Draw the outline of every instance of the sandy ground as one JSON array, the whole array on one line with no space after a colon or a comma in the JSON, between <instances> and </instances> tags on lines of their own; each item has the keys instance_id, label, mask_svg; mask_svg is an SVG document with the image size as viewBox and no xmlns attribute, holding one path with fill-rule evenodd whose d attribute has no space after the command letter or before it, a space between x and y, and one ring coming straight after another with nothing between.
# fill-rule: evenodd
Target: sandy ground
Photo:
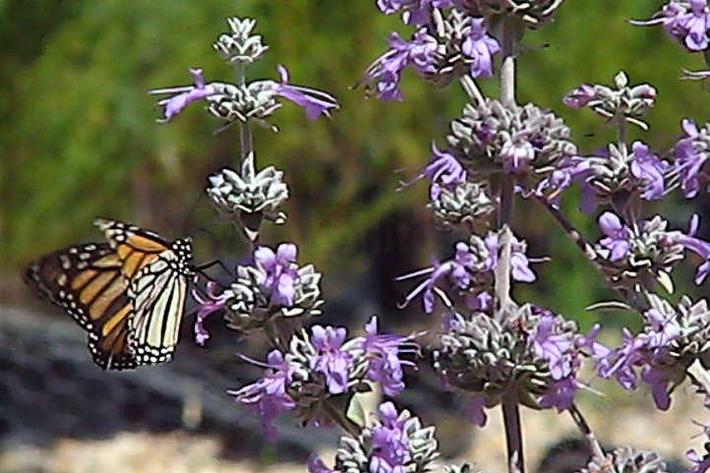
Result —
<instances>
[{"instance_id":1,"label":"sandy ground","mask_svg":"<svg viewBox=\"0 0 710 473\"><path fill-rule=\"evenodd\" d=\"M256 460L225 460L224 449L216 439L177 432L163 435L151 435L136 433L125 433L108 440L92 441L61 440L48 449L16 448L0 453L0 473L94 473L98 472L143 473L231 473L262 472L275 473L306 472L305 465L287 464L267 465ZM681 458L687 447L701 448L702 438L691 439L699 430L689 419L708 422L710 418L699 398L681 390L675 394L673 406L669 412L661 413L651 408L651 401L648 395L630 397L624 393L614 392L606 396L587 396L581 401L581 405L598 436L610 445L629 444L638 448L653 449L666 457ZM531 470L536 467L545 451L558 440L575 434L575 428L568 416L524 410L525 453ZM484 471L495 473L504 472L505 458L504 440L499 412L491 410L487 427L474 435L466 458L473 461ZM328 458L329 452L320 452Z\"/></svg>"}]
</instances>

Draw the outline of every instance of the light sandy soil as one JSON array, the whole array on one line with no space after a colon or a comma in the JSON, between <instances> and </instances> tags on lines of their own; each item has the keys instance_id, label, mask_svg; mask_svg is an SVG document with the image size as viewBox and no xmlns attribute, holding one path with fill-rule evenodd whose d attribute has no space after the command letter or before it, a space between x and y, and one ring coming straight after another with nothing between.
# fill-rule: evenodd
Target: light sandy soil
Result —
<instances>
[{"instance_id":1,"label":"light sandy soil","mask_svg":"<svg viewBox=\"0 0 710 473\"><path fill-rule=\"evenodd\" d=\"M256 461L224 460L219 441L178 432L164 435L151 435L136 433L125 433L108 440L96 441L61 440L49 449L16 448L0 453L0 472L5 473L235 473L257 472L276 473L306 472L305 465L279 464L267 466ZM689 447L701 448L703 438L689 439L699 431L689 420L709 422L708 410L704 408L699 398L681 390L674 395L674 404L669 412L661 413L652 409L648 394L632 397L638 403L622 405L630 399L625 393L615 392L607 397L587 396L582 400L581 405L598 436L608 444L629 444L637 448L652 449L667 457L680 458ZM532 471L536 467L546 449L562 438L575 434L574 426L567 416L558 416L551 412L536 412L525 409L523 416L525 439L525 452ZM490 411L488 426L476 434L466 458L473 460L484 472L503 473L505 462L504 440L499 412ZM329 452L320 452L327 457Z\"/></svg>"}]
</instances>

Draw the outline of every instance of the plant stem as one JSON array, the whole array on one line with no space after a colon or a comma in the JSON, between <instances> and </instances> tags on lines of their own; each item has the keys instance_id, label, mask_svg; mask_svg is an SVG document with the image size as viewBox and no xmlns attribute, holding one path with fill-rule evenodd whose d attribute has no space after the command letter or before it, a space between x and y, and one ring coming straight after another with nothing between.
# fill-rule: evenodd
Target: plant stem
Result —
<instances>
[{"instance_id":1,"label":"plant stem","mask_svg":"<svg viewBox=\"0 0 710 473\"><path fill-rule=\"evenodd\" d=\"M576 404L573 404L569 411L569 412L575 423L585 437L593 458L601 460L604 459L604 453L599 443L589 425Z\"/></svg>"},{"instance_id":2,"label":"plant stem","mask_svg":"<svg viewBox=\"0 0 710 473\"><path fill-rule=\"evenodd\" d=\"M603 268L597 261L597 255L593 247L574 226L559 208L552 204L550 200L543 196L536 196L535 199L541 204L563 229L568 236L585 256L604 279L608 287L616 292L618 296L632 308L640 312L646 311L647 307L635 295L631 295L617 287L610 280Z\"/></svg>"},{"instance_id":3,"label":"plant stem","mask_svg":"<svg viewBox=\"0 0 710 473\"><path fill-rule=\"evenodd\" d=\"M240 136L241 158L240 162L244 160L253 150L253 145L251 125L250 121L248 120L245 122L239 122ZM246 67L244 64L237 62L235 66L236 77L237 85L240 87L246 87Z\"/></svg>"},{"instance_id":4,"label":"plant stem","mask_svg":"<svg viewBox=\"0 0 710 473\"><path fill-rule=\"evenodd\" d=\"M502 60L500 80L501 84L501 101L504 106L508 107L512 107L516 106L515 95L516 90L515 83L516 76L515 57L515 18L506 18L503 20L502 55Z\"/></svg>"},{"instance_id":5,"label":"plant stem","mask_svg":"<svg viewBox=\"0 0 710 473\"><path fill-rule=\"evenodd\" d=\"M500 187L498 221L501 253L495 271L495 292L497 307L495 316L500 322L504 319L510 303L510 286L511 248L512 234L510 227L513 212L514 178L504 172ZM501 101L504 106L511 108L516 107L515 96L515 36L513 19L505 18L503 22L502 39L502 63L500 75Z\"/></svg>"},{"instance_id":6,"label":"plant stem","mask_svg":"<svg viewBox=\"0 0 710 473\"><path fill-rule=\"evenodd\" d=\"M512 232L510 228L513 215L514 178L507 174L503 174L499 195L500 203L498 218L501 253L495 271L495 292L497 303L495 316L499 321L503 322L507 316L511 302L510 289ZM523 449L522 430L518 401L514 391L504 394L502 401L502 412L504 421L508 460L508 468L510 473L525 473ZM505 107L514 108L516 104L515 99L515 76L516 72L515 61L515 18L505 18L503 22L502 39L502 54L503 60L500 73L501 101Z\"/></svg>"},{"instance_id":7,"label":"plant stem","mask_svg":"<svg viewBox=\"0 0 710 473\"><path fill-rule=\"evenodd\" d=\"M522 428L519 407L516 399L512 396L506 395L503 399L502 409L505 428L506 439L508 459L508 468L510 473L525 473L522 439Z\"/></svg>"},{"instance_id":8,"label":"plant stem","mask_svg":"<svg viewBox=\"0 0 710 473\"><path fill-rule=\"evenodd\" d=\"M622 114L618 117L617 122L618 144L620 148L626 145L627 139L627 128L626 117Z\"/></svg>"}]
</instances>

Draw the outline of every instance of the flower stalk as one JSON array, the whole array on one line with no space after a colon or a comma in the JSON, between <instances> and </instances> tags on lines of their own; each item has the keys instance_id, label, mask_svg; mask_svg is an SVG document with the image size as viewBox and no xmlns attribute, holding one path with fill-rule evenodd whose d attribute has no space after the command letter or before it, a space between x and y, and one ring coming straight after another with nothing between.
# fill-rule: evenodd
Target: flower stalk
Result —
<instances>
[{"instance_id":1,"label":"flower stalk","mask_svg":"<svg viewBox=\"0 0 710 473\"><path fill-rule=\"evenodd\" d=\"M573 404L569 411L571 417L584 436L589 448L592 453L592 458L602 461L605 457L604 453L595 435L591 429L588 423L576 404Z\"/></svg>"},{"instance_id":2,"label":"flower stalk","mask_svg":"<svg viewBox=\"0 0 710 473\"><path fill-rule=\"evenodd\" d=\"M513 216L514 177L507 173L503 173L500 190L499 227L501 234L501 253L495 273L495 291L497 302L497 309L495 316L498 321L504 321L508 314L509 308L512 303L510 294L511 286L510 280L512 232L510 228ZM508 392L503 396L502 405L502 411L506 436L509 473L525 473L522 433L518 400L512 392ZM515 35L514 24L515 18L504 18L502 32L502 64L500 74L500 89L501 103L506 107L512 109L516 107L516 91L515 76L516 72L515 55Z\"/></svg>"},{"instance_id":3,"label":"flower stalk","mask_svg":"<svg viewBox=\"0 0 710 473\"><path fill-rule=\"evenodd\" d=\"M241 159L239 164L245 160L249 154L253 152L253 142L251 126L251 120L247 120L246 122L239 122L240 136ZM246 87L246 64L236 61L235 66L236 83L241 87Z\"/></svg>"}]
</instances>

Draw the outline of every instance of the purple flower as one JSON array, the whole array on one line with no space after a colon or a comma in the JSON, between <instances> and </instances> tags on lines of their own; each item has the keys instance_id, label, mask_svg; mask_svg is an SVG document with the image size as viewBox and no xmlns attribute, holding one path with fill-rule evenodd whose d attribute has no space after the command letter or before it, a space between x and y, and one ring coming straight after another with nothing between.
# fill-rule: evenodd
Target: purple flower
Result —
<instances>
[{"instance_id":1,"label":"purple flower","mask_svg":"<svg viewBox=\"0 0 710 473\"><path fill-rule=\"evenodd\" d=\"M546 361L552 378L547 392L539 398L540 406L549 408L553 407L561 411L571 408L576 392L584 386L577 378L578 371L582 368L582 361L585 356L599 358L608 355L609 350L595 340L600 330L600 326L596 325L588 334L584 335L569 331L562 326L562 319L548 310L536 308L540 315L536 325L530 334L529 343L536 356Z\"/></svg>"},{"instance_id":2,"label":"purple flower","mask_svg":"<svg viewBox=\"0 0 710 473\"><path fill-rule=\"evenodd\" d=\"M484 18L473 18L469 35L464 41L461 48L462 52L468 59L472 60L471 67L471 74L474 78L479 77L489 77L493 75L493 61L492 56L500 51L500 47L497 41L492 37L488 35Z\"/></svg>"},{"instance_id":3,"label":"purple flower","mask_svg":"<svg viewBox=\"0 0 710 473\"><path fill-rule=\"evenodd\" d=\"M244 387L236 391L230 391L240 403L258 412L262 420L262 425L268 438L274 440L277 432L272 422L280 413L295 408L295 403L285 391L292 380L292 370L279 351L275 350L269 353L267 360L267 368L263 377L253 384Z\"/></svg>"},{"instance_id":4,"label":"purple flower","mask_svg":"<svg viewBox=\"0 0 710 473\"><path fill-rule=\"evenodd\" d=\"M436 58L435 54L438 46L436 39L427 33L425 28L414 34L413 42L404 41L396 32L391 34L389 40L390 49L367 68L365 82L370 83L376 82L376 86L378 98L385 100L400 100L404 99L399 88L402 70L411 65L421 74L434 71Z\"/></svg>"},{"instance_id":5,"label":"purple flower","mask_svg":"<svg viewBox=\"0 0 710 473\"><path fill-rule=\"evenodd\" d=\"M281 78L281 83L275 86L275 93L280 96L293 102L303 108L306 112L307 117L312 120L318 118L322 115L330 117L330 110L339 108L337 101L334 97L322 91L314 89L289 84L289 75L287 69L283 66L279 64L278 71Z\"/></svg>"},{"instance_id":6,"label":"purple flower","mask_svg":"<svg viewBox=\"0 0 710 473\"><path fill-rule=\"evenodd\" d=\"M580 109L596 98L596 92L594 86L587 84L582 84L581 86L567 93L563 99L563 103L569 107L575 109Z\"/></svg>"},{"instance_id":7,"label":"purple flower","mask_svg":"<svg viewBox=\"0 0 710 473\"><path fill-rule=\"evenodd\" d=\"M694 466L687 470L685 473L703 473L707 472L710 467L710 454L700 455L695 449L691 449L686 452L686 457Z\"/></svg>"},{"instance_id":8,"label":"purple flower","mask_svg":"<svg viewBox=\"0 0 710 473\"><path fill-rule=\"evenodd\" d=\"M181 112L190 104L197 101L202 100L215 93L214 88L210 85L206 85L201 68L191 68L190 71L194 79L195 86L184 86L172 88L151 90L149 93L154 94L178 93L172 97L159 101L159 105L164 106L163 117L163 121L168 121Z\"/></svg>"},{"instance_id":9,"label":"purple flower","mask_svg":"<svg viewBox=\"0 0 710 473\"><path fill-rule=\"evenodd\" d=\"M504 171L513 175L525 173L528 169L530 164L535 158L535 149L533 145L524 139L506 140L500 152L500 156L503 162Z\"/></svg>"},{"instance_id":10,"label":"purple flower","mask_svg":"<svg viewBox=\"0 0 710 473\"><path fill-rule=\"evenodd\" d=\"M707 0L672 0L661 9L655 16L658 17L648 21L634 23L642 25L662 24L665 30L675 39L683 44L691 52L701 51L708 48L710 31L710 6Z\"/></svg>"},{"instance_id":11,"label":"purple flower","mask_svg":"<svg viewBox=\"0 0 710 473\"><path fill-rule=\"evenodd\" d=\"M699 224L699 217L695 215L691 218L690 228L688 234L684 234L680 232L670 232L671 238L676 242L682 245L687 250L694 251L704 262L698 267L695 278L695 285L701 285L710 273L710 242L705 241L695 237Z\"/></svg>"},{"instance_id":12,"label":"purple flower","mask_svg":"<svg viewBox=\"0 0 710 473\"><path fill-rule=\"evenodd\" d=\"M204 322L207 317L213 313L223 309L228 296L224 294L220 295L216 292L218 285L216 282L211 281L207 283L206 293L202 294L193 288L192 295L198 304L198 308L194 327L196 343L203 346L210 337L209 333L204 326Z\"/></svg>"},{"instance_id":13,"label":"purple flower","mask_svg":"<svg viewBox=\"0 0 710 473\"><path fill-rule=\"evenodd\" d=\"M530 339L532 347L537 356L547 361L552 378L559 381L573 373L573 359L570 355L575 346L574 339L565 333L556 333L557 323L557 317L548 311L540 317Z\"/></svg>"},{"instance_id":14,"label":"purple flower","mask_svg":"<svg viewBox=\"0 0 710 473\"><path fill-rule=\"evenodd\" d=\"M623 345L617 349L611 350L607 356L599 360L597 366L597 371L602 378L616 377L621 386L628 390L635 390L638 386L638 376L634 368L638 364L643 362L644 356L642 351L645 347L646 343L645 337L634 337L625 327L623 330Z\"/></svg>"},{"instance_id":15,"label":"purple flower","mask_svg":"<svg viewBox=\"0 0 710 473\"><path fill-rule=\"evenodd\" d=\"M647 365L642 372L642 380L651 387L651 391L655 404L659 410L665 411L670 407L671 401L669 387L676 375L676 371L673 366L666 367L661 364L661 366ZM661 349L655 356L660 358L661 354L666 350Z\"/></svg>"},{"instance_id":16,"label":"purple flower","mask_svg":"<svg viewBox=\"0 0 710 473\"><path fill-rule=\"evenodd\" d=\"M686 198L694 198L704 185L710 193L710 171L706 165L710 160L710 126L706 126L700 131L694 121L687 119L682 121L682 126L685 136L674 146L675 166L681 178L681 188Z\"/></svg>"},{"instance_id":17,"label":"purple flower","mask_svg":"<svg viewBox=\"0 0 710 473\"><path fill-rule=\"evenodd\" d=\"M411 459L411 455L408 435L404 429L404 423L399 420L397 411L393 403L387 402L379 406L380 424L372 428L371 438L372 446L372 453L369 460L369 472L374 473L405 473L405 466Z\"/></svg>"},{"instance_id":18,"label":"purple flower","mask_svg":"<svg viewBox=\"0 0 710 473\"><path fill-rule=\"evenodd\" d=\"M638 387L639 375L641 380L650 386L654 401L657 407L662 410L667 410L670 406L670 392L677 379L679 366L670 355L670 344L681 336L681 328L674 316L665 316L657 309L653 308L644 313L645 323L644 331L635 337L626 329L624 329L624 341L621 347L610 351L599 359L597 369L600 376L604 378L616 377L621 386L631 391Z\"/></svg>"},{"instance_id":19,"label":"purple flower","mask_svg":"<svg viewBox=\"0 0 710 473\"><path fill-rule=\"evenodd\" d=\"M632 175L641 181L644 185L641 197L646 200L658 200L664 197L666 193L665 182L665 174L670 166L667 162L660 159L657 155L653 154L648 146L638 141L633 143L632 148L633 158L630 168Z\"/></svg>"},{"instance_id":20,"label":"purple flower","mask_svg":"<svg viewBox=\"0 0 710 473\"><path fill-rule=\"evenodd\" d=\"M555 408L559 411L568 410L573 406L575 393L580 389L581 385L574 375L571 375L558 380L553 380L552 384L548 393L542 396L539 401L541 407L550 408Z\"/></svg>"},{"instance_id":21,"label":"purple flower","mask_svg":"<svg viewBox=\"0 0 710 473\"><path fill-rule=\"evenodd\" d=\"M396 396L404 389L403 374L402 366L416 366L413 362L399 359L400 353L414 353L418 352L418 346L408 337L393 335L378 334L377 317L373 317L365 326L366 335L363 347L369 360L368 373L369 379L380 384L385 395L390 396Z\"/></svg>"},{"instance_id":22,"label":"purple flower","mask_svg":"<svg viewBox=\"0 0 710 473\"><path fill-rule=\"evenodd\" d=\"M433 156L429 164L410 182L403 185L406 186L410 185L417 181L426 177L431 181L430 196L432 200L436 199L440 194L442 188L458 185L466 181L467 173L464 167L454 155L447 151L441 151L434 145L432 145Z\"/></svg>"},{"instance_id":23,"label":"purple flower","mask_svg":"<svg viewBox=\"0 0 710 473\"><path fill-rule=\"evenodd\" d=\"M626 257L631 248L630 238L632 237L632 233L630 229L622 223L618 216L611 212L606 212L599 217L599 224L602 231L606 237L599 241L601 245L611 251L610 261L618 261Z\"/></svg>"},{"instance_id":24,"label":"purple flower","mask_svg":"<svg viewBox=\"0 0 710 473\"><path fill-rule=\"evenodd\" d=\"M429 313L433 312L435 299L434 294L437 294L447 306L452 306L450 302L443 291L436 285L447 278L452 285L461 289L467 288L471 281L471 277L467 269L471 265L472 257L469 251L468 245L460 241L456 246L456 253L454 259L441 263L435 262L434 266L399 277L395 280L401 281L427 274L430 276L407 295L401 307L404 307L421 293L423 297L424 312Z\"/></svg>"},{"instance_id":25,"label":"purple flower","mask_svg":"<svg viewBox=\"0 0 710 473\"><path fill-rule=\"evenodd\" d=\"M501 249L497 234L491 232L480 245L474 255L472 248L465 242L457 242L454 258L442 263L436 261L432 267L426 268L397 278L398 281L405 280L421 276L428 275L428 277L412 290L406 297L401 307L404 307L421 294L423 298L424 309L426 313L432 313L434 306L436 294L448 308L453 306L440 284L444 282L448 282L449 287L465 290L477 289L471 287L473 277L479 274L491 275L496 267ZM530 262L525 253L526 245L524 241L519 240L513 235L511 245L511 275L515 281L530 282L536 280L536 276L530 267ZM488 298L479 291L480 302L484 307ZM475 300L467 297L467 303L477 304Z\"/></svg>"},{"instance_id":26,"label":"purple flower","mask_svg":"<svg viewBox=\"0 0 710 473\"><path fill-rule=\"evenodd\" d=\"M345 328L325 327L318 325L311 327L311 342L318 353L310 361L310 368L317 372L321 373L325 378L329 393L334 395L341 394L347 391L349 379L349 371L352 365L352 355L346 351L341 349L346 338L347 332Z\"/></svg>"},{"instance_id":27,"label":"purple flower","mask_svg":"<svg viewBox=\"0 0 710 473\"><path fill-rule=\"evenodd\" d=\"M530 262L525 253L526 247L525 243L513 236L511 243L511 274L514 280L520 282L535 282L536 276L530 267ZM494 233L490 233L485 239L485 244L489 251L489 255L486 261L486 268L491 271L494 271L497 265L500 251L502 251L498 235Z\"/></svg>"},{"instance_id":28,"label":"purple flower","mask_svg":"<svg viewBox=\"0 0 710 473\"><path fill-rule=\"evenodd\" d=\"M289 243L283 243L278 246L276 253L270 248L262 245L254 250L254 261L257 267L263 270L266 274L265 280L260 282L264 289L271 294L271 304L281 306L289 307L294 304L295 294L295 288L298 276L298 269L296 264L297 248L295 244Z\"/></svg>"}]
</instances>

